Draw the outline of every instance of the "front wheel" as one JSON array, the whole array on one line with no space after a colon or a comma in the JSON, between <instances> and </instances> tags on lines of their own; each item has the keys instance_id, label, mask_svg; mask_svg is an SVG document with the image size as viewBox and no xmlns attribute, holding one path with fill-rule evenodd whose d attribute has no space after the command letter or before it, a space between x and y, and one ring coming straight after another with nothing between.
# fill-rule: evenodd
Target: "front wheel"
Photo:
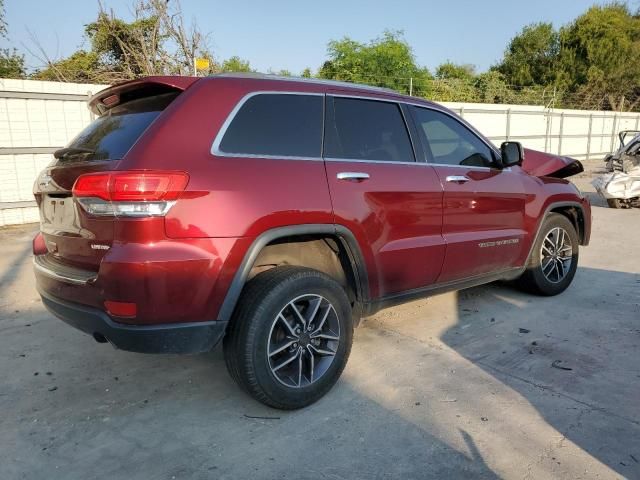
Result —
<instances>
[{"instance_id":1,"label":"front wheel","mask_svg":"<svg viewBox=\"0 0 640 480\"><path fill-rule=\"evenodd\" d=\"M353 335L353 327L350 303L342 287L331 278L321 272L306 268L287 266L271 269L258 275L248 283L241 297L223 345L227 367L232 377L245 391L264 404L281 409L297 409L315 402L330 390L341 375L350 353Z\"/></svg>"},{"instance_id":2,"label":"front wheel","mask_svg":"<svg viewBox=\"0 0 640 480\"><path fill-rule=\"evenodd\" d=\"M530 260L524 273L517 281L518 285L527 291L541 295L549 296L556 295L564 291L571 283L576 272L579 254L579 241L575 226L564 216L557 213L551 213L544 220L538 237L535 242Z\"/></svg>"}]
</instances>

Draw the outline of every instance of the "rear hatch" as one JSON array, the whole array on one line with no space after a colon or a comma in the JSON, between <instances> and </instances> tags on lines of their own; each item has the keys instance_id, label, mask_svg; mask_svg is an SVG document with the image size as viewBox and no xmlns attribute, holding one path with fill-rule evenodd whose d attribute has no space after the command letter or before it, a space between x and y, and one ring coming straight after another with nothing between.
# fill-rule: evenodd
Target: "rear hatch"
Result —
<instances>
[{"instance_id":1,"label":"rear hatch","mask_svg":"<svg viewBox=\"0 0 640 480\"><path fill-rule=\"evenodd\" d=\"M104 90L106 96L93 99L91 107L101 114L64 148L55 152L53 161L39 176L34 186L34 194L40 210L40 226L48 252L46 260L74 267L97 272L103 257L112 245L117 217L89 215L73 198L72 191L77 179L84 174L116 170L121 160L152 123L177 96L181 90L167 85L149 89L148 83L132 82L145 88L127 88L129 84Z\"/></svg>"}]
</instances>

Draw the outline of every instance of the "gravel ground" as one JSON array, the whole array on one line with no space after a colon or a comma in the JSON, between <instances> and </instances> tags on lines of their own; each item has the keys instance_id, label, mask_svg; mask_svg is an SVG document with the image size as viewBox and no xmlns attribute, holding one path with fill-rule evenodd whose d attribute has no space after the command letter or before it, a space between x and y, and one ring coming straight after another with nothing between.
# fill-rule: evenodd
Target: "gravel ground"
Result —
<instances>
[{"instance_id":1,"label":"gravel ground","mask_svg":"<svg viewBox=\"0 0 640 480\"><path fill-rule=\"evenodd\" d=\"M303 411L281 412L264 407L243 394L227 375L220 351L198 356L148 356L117 351L66 326L45 311L33 286L29 244L37 225L0 229L0 240L5 252L0 260L0 478L128 479L283 478L369 479L374 478L640 478L640 210L611 210L592 194L594 225L591 245L581 251L580 268L570 289L556 298L532 297L499 283L413 302L372 316L356 332L351 359L339 384L324 399ZM592 192L587 173L574 181L587 192Z\"/></svg>"}]
</instances>

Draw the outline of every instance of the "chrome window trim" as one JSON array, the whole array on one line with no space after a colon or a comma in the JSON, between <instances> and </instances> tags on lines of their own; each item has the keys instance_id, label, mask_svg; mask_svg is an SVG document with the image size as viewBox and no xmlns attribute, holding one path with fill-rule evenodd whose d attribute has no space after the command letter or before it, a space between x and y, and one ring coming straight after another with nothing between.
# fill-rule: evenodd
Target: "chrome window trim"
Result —
<instances>
[{"instance_id":1,"label":"chrome window trim","mask_svg":"<svg viewBox=\"0 0 640 480\"><path fill-rule=\"evenodd\" d=\"M324 97L325 93L312 92L261 90L257 90L244 95L238 102L229 114L223 123L214 140L210 152L211 154L218 157L241 158L277 159L288 160L305 160L322 161L323 135L320 140L321 142L320 156L315 157L278 155L239 153L235 153L225 152L220 149L220 145L230 125L239 111L249 99L259 95L288 95L311 96ZM324 131L324 103L323 105L322 122Z\"/></svg>"},{"instance_id":2,"label":"chrome window trim","mask_svg":"<svg viewBox=\"0 0 640 480\"><path fill-rule=\"evenodd\" d=\"M430 165L425 162L409 161L411 162L399 161L376 160L362 159L336 158L337 157L327 157L323 159L328 162L343 162L362 163L366 163L378 165L383 164L409 165Z\"/></svg>"},{"instance_id":3,"label":"chrome window trim","mask_svg":"<svg viewBox=\"0 0 640 480\"><path fill-rule=\"evenodd\" d=\"M488 167L459 165L439 164L418 161L412 162L392 161L374 160L370 160L354 159L342 158L328 157L323 160L330 162L336 162L367 163L378 165L383 164L412 165L434 167L443 167L464 168L470 170L488 171L493 170L500 172L508 172L512 171L511 167L500 169Z\"/></svg>"},{"instance_id":4,"label":"chrome window trim","mask_svg":"<svg viewBox=\"0 0 640 480\"><path fill-rule=\"evenodd\" d=\"M393 164L411 164L428 163L423 161L419 161L416 154L415 145L407 119L400 105L401 101L392 99L379 98L360 95L352 95L339 93L327 92L326 96L331 97L355 99L386 102L387 103L393 103L397 105L407 133L413 155L414 155L414 160L409 162L405 161L393 161L369 159L351 159L347 158L325 157L324 161L340 161L347 162L370 163L378 164L382 163ZM323 148L324 146L324 133L323 131Z\"/></svg>"}]
</instances>

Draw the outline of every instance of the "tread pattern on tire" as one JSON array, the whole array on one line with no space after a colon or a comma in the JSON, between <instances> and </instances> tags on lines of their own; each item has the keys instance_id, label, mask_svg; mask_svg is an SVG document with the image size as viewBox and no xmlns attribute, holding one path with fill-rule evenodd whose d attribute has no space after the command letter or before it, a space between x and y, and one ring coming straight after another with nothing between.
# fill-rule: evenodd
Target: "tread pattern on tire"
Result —
<instances>
[{"instance_id":1,"label":"tread pattern on tire","mask_svg":"<svg viewBox=\"0 0 640 480\"><path fill-rule=\"evenodd\" d=\"M260 325L255 321L251 322L246 320L251 316L259 316L261 310L265 308L264 300L270 296L284 282L314 276L333 283L339 286L333 279L318 271L307 268L294 266L280 266L261 273L248 282L242 293L223 343L225 363L232 378L244 391L259 401L272 407L285 410L300 408L300 406L276 401L265 393L258 380L251 357L252 349L248 348L241 354L242 350L240 342L250 338L255 338L255 331ZM328 388L320 390L317 394L313 395L314 401L320 398L332 387L331 383ZM352 335L348 335L346 359L350 352ZM349 302L346 295L340 286L340 291L344 296L343 301ZM336 374L337 378L342 374L344 363ZM343 319L352 330L352 322L348 319Z\"/></svg>"},{"instance_id":2,"label":"tread pattern on tire","mask_svg":"<svg viewBox=\"0 0 640 480\"><path fill-rule=\"evenodd\" d=\"M537 295L550 296L559 294L567 288L571 283L577 267L578 259L579 244L576 230L572 222L565 216L556 212L552 212L543 219L539 237L535 239L532 251L532 257L528 260L525 272L515 281L517 286L523 290ZM561 286L554 287L549 285L545 285L541 282L537 271L539 267L537 260L539 255L540 246L548 231L550 226L555 223L558 226L562 227L572 236L572 244L574 251L573 257L573 262L571 266L572 271L568 275L568 282L563 281Z\"/></svg>"}]
</instances>

